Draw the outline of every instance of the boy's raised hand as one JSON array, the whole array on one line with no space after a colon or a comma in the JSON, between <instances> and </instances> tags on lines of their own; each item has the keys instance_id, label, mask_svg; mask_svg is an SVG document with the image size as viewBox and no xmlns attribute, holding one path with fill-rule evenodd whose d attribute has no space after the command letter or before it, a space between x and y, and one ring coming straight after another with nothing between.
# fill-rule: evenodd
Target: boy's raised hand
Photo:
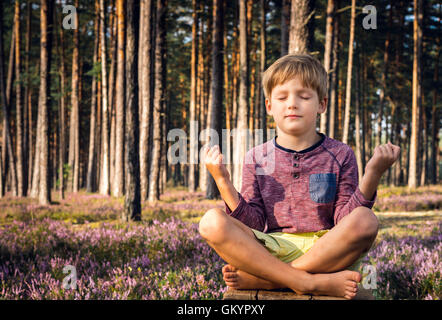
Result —
<instances>
[{"instance_id":1,"label":"boy's raised hand","mask_svg":"<svg viewBox=\"0 0 442 320\"><path fill-rule=\"evenodd\" d=\"M393 145L390 141L386 144L377 146L374 150L374 153L372 157L369 161L366 166L366 171L371 171L380 176L398 159L400 154L400 150L401 150L399 146Z\"/></svg>"},{"instance_id":2,"label":"boy's raised hand","mask_svg":"<svg viewBox=\"0 0 442 320\"><path fill-rule=\"evenodd\" d=\"M220 179L230 179L230 175L227 169L223 163L223 154L221 153L218 144L209 148L207 148L204 157L204 162L208 170L211 174L215 181L217 181Z\"/></svg>"}]
</instances>

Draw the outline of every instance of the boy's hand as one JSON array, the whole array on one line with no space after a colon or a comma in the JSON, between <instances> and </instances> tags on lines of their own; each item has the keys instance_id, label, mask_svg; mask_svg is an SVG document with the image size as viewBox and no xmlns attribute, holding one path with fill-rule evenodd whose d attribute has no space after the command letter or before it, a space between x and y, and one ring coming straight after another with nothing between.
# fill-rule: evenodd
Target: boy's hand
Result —
<instances>
[{"instance_id":1,"label":"boy's hand","mask_svg":"<svg viewBox=\"0 0 442 320\"><path fill-rule=\"evenodd\" d=\"M392 144L391 144L390 140L387 144L377 146L374 150L374 153L372 157L369 161L366 166L366 171L370 171L380 176L382 176L385 171L399 158L400 152L400 147Z\"/></svg>"},{"instance_id":2,"label":"boy's hand","mask_svg":"<svg viewBox=\"0 0 442 320\"><path fill-rule=\"evenodd\" d=\"M220 152L218 144L214 146L206 149L204 160L206 167L211 174L216 183L219 179L223 179L230 180L230 175L227 169L223 163L223 154Z\"/></svg>"}]
</instances>

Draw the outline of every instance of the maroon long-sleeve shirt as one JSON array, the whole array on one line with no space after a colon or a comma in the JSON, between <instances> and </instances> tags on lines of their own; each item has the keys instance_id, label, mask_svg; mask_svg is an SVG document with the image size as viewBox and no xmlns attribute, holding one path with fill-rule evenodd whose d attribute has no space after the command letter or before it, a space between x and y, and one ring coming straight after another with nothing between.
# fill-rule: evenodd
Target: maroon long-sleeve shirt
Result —
<instances>
[{"instance_id":1,"label":"maroon long-sleeve shirt","mask_svg":"<svg viewBox=\"0 0 442 320\"><path fill-rule=\"evenodd\" d=\"M233 213L225 203L226 213L241 221L251 228L265 232L280 232L295 233L312 232L331 228L358 206L373 207L377 194L377 190L371 200L365 199L358 186L358 168L354 152L348 145L319 133L322 139L314 145L302 151L296 151L284 148L276 143L276 137L248 151L244 159L241 190L238 194L240 201Z\"/></svg>"}]
</instances>

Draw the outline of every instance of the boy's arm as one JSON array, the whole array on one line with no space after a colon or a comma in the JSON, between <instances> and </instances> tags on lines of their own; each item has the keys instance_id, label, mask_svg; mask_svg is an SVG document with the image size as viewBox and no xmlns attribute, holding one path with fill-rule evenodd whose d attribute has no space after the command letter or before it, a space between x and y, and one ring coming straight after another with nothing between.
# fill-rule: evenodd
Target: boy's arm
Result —
<instances>
[{"instance_id":1,"label":"boy's arm","mask_svg":"<svg viewBox=\"0 0 442 320\"><path fill-rule=\"evenodd\" d=\"M358 168L355 156L353 151L350 147L346 158L341 169L341 176L338 187L338 197L335 203L334 221L336 225L342 218L348 214L355 208L359 206L364 206L370 208L373 206L377 195L377 187L383 174L398 158L400 154L400 147L392 144L389 141L388 144L380 145L375 148L373 155L365 167L365 173L359 186L357 186L358 176ZM350 193L353 188L353 194Z\"/></svg>"},{"instance_id":2,"label":"boy's arm","mask_svg":"<svg viewBox=\"0 0 442 320\"><path fill-rule=\"evenodd\" d=\"M237 191L230 180L231 179L222 178L218 178L220 179L215 180L216 183L220 192L221 197L232 212L237 208L240 202L239 196Z\"/></svg>"},{"instance_id":3,"label":"boy's arm","mask_svg":"<svg viewBox=\"0 0 442 320\"><path fill-rule=\"evenodd\" d=\"M341 167L339 180L337 187L337 193L334 206L334 223L335 225L344 217L352 212L356 208L360 206L364 206L371 209L374 205L377 194L376 187L377 189L377 184L375 180L370 179L367 177L363 178L359 187L358 184L358 168L356 158L352 149L348 148L347 155Z\"/></svg>"},{"instance_id":4,"label":"boy's arm","mask_svg":"<svg viewBox=\"0 0 442 320\"><path fill-rule=\"evenodd\" d=\"M375 192L382 176L387 169L390 168L399 157L400 153L400 147L392 144L390 141L386 144L377 146L374 150L373 156L368 162L365 169L365 173L362 179L360 188L362 193L368 198Z\"/></svg>"},{"instance_id":5,"label":"boy's arm","mask_svg":"<svg viewBox=\"0 0 442 320\"><path fill-rule=\"evenodd\" d=\"M217 185L221 195L226 205L226 213L242 222L249 227L261 231L265 230L265 213L264 206L255 173L254 165L250 158L246 158L251 155L249 152L244 160L242 176L242 184L241 193L238 192L230 181L230 175L222 162L223 156L219 151L219 147L215 146L206 153L205 159L206 167L214 179Z\"/></svg>"},{"instance_id":6,"label":"boy's arm","mask_svg":"<svg viewBox=\"0 0 442 320\"><path fill-rule=\"evenodd\" d=\"M219 149L218 144L212 147L207 149L204 155L204 159L203 160L209 172L212 176L217 186L221 196L226 203L233 212L236 209L240 201L237 191L233 185L230 180L230 175L223 163L223 156Z\"/></svg>"},{"instance_id":7,"label":"boy's arm","mask_svg":"<svg viewBox=\"0 0 442 320\"><path fill-rule=\"evenodd\" d=\"M362 178L359 188L361 192L365 199L373 199L373 197L376 191L380 181L382 175L372 170L366 170Z\"/></svg>"}]
</instances>

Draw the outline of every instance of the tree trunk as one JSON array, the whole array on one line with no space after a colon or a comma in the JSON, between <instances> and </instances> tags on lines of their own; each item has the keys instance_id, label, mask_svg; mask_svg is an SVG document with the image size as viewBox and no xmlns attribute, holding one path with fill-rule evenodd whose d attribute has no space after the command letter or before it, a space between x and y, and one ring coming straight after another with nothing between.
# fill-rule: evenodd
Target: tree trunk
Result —
<instances>
[{"instance_id":1,"label":"tree trunk","mask_svg":"<svg viewBox=\"0 0 442 320\"><path fill-rule=\"evenodd\" d=\"M262 80L261 76L264 72L267 66L266 61L267 56L266 37L266 15L267 9L265 0L260 0L261 8L261 16L260 37L261 35L260 42L260 65L259 88L259 112L258 116L259 122L259 128L263 130L263 142L267 141L267 114L265 104L265 100L263 88L261 84Z\"/></svg>"},{"instance_id":2,"label":"tree trunk","mask_svg":"<svg viewBox=\"0 0 442 320\"><path fill-rule=\"evenodd\" d=\"M290 29L289 42L289 53L305 53L309 52L312 46L311 40L312 40L311 28L310 24L314 21L314 12L313 7L315 2L311 0L292 0L291 3Z\"/></svg>"},{"instance_id":3,"label":"tree trunk","mask_svg":"<svg viewBox=\"0 0 442 320\"><path fill-rule=\"evenodd\" d=\"M75 150L76 148L75 161L76 165L74 165L74 170L76 169L76 172L74 171L74 177L77 181L76 182L74 178L74 186L77 185L76 189L77 191L81 188L82 184L81 179L82 181L82 163L85 163L81 159L82 150L80 148L80 144L83 144L83 136L80 135L81 129L81 115L80 108L82 101L82 89L83 83L82 78L83 66L83 62L84 58L79 55L78 78L78 115L77 119L78 125L78 136L75 142L76 143ZM84 28L82 28L83 32L84 34ZM79 38L80 40L80 33Z\"/></svg>"},{"instance_id":4,"label":"tree trunk","mask_svg":"<svg viewBox=\"0 0 442 320\"><path fill-rule=\"evenodd\" d=\"M10 103L10 99L12 95L12 91L14 76L15 54L15 33L14 28L12 28L11 37L9 57L8 68L7 80L6 85L6 101L8 110L11 106ZM7 148L2 148L2 158L3 166L5 173L4 179L6 180L6 176L8 172L8 167L7 156L8 152L9 152ZM13 196L17 196L17 184L12 189ZM6 141L6 131L4 130L2 134L2 141ZM17 181L16 172L15 172L11 180L11 182ZM3 127L6 126L5 122L5 118L3 118ZM15 159L14 164L15 166Z\"/></svg>"},{"instance_id":5,"label":"tree trunk","mask_svg":"<svg viewBox=\"0 0 442 320\"><path fill-rule=\"evenodd\" d=\"M287 55L288 54L289 42L289 36L290 18L291 4L291 0L282 0L282 4L281 25L281 56Z\"/></svg>"},{"instance_id":6,"label":"tree trunk","mask_svg":"<svg viewBox=\"0 0 442 320\"><path fill-rule=\"evenodd\" d=\"M421 186L426 185L427 181L427 170L428 148L428 128L427 124L426 107L424 101L424 97L425 97L422 93L421 98L422 96L422 116L420 117L422 120L422 131L421 129L422 135L422 155L422 165L420 177L420 184Z\"/></svg>"},{"instance_id":7,"label":"tree trunk","mask_svg":"<svg viewBox=\"0 0 442 320\"><path fill-rule=\"evenodd\" d=\"M166 32L165 28L167 4L166 0L158 0L156 10L156 27L155 50L155 76L153 114L153 140L152 161L150 171L149 192L148 201L154 201L159 200L160 192L159 188L161 157L161 133L162 123L164 120L164 80L166 75L165 60L165 42Z\"/></svg>"},{"instance_id":8,"label":"tree trunk","mask_svg":"<svg viewBox=\"0 0 442 320\"><path fill-rule=\"evenodd\" d=\"M79 152L76 148L79 137L79 107L78 94L79 88L78 84L79 70L79 43L78 28L73 30L73 40L74 44L72 58L72 75L71 110L70 121L69 154L69 189L73 192L78 192L78 176L76 177L78 173L77 154ZM78 25L78 11L75 17L77 27ZM75 5L78 9L78 0L76 0Z\"/></svg>"},{"instance_id":9,"label":"tree trunk","mask_svg":"<svg viewBox=\"0 0 442 320\"><path fill-rule=\"evenodd\" d=\"M352 74L353 61L354 41L355 20L356 16L356 0L352 0L351 16L350 31L349 43L348 56L347 77L346 92L345 109L344 128L342 143L348 144L349 142L348 140L350 120L351 96Z\"/></svg>"},{"instance_id":10,"label":"tree trunk","mask_svg":"<svg viewBox=\"0 0 442 320\"><path fill-rule=\"evenodd\" d=\"M421 1L419 20L420 30L421 45L420 46L421 55L419 82L419 90L420 100L419 115L418 120L419 118L418 143L418 147L417 152L418 156L417 171L417 177L418 185L425 185L427 180L426 173L427 175L427 157L428 159L427 146L428 138L426 108L424 100L425 100L424 83L424 71L422 71L427 69L426 64L427 60L423 58L424 56L423 54L426 50L426 42L425 40L427 35L424 33L426 30L425 21L423 18L424 14L425 16L426 8L423 1Z\"/></svg>"},{"instance_id":11,"label":"tree trunk","mask_svg":"<svg viewBox=\"0 0 442 320\"><path fill-rule=\"evenodd\" d=\"M248 115L249 122L248 126L252 134L251 137L251 146L255 146L255 138L254 134L256 129L255 122L257 114L256 112L257 106L256 100L257 96L256 92L258 73L257 55L258 37L258 33L256 32L251 34L251 47L250 64L249 62L250 70L250 80L249 105L250 103L249 112L249 117Z\"/></svg>"},{"instance_id":12,"label":"tree trunk","mask_svg":"<svg viewBox=\"0 0 442 320\"><path fill-rule=\"evenodd\" d=\"M95 149L96 143L95 139L96 135L96 120L97 98L97 81L95 73L92 75L91 94L91 110L90 123L89 146L88 160L87 175L87 187L86 185L87 192L92 192L96 190L95 179L96 158L95 157L96 153ZM94 41L93 62L93 67L95 67L97 63L98 59L98 49L100 36L99 32L100 24L100 5L98 0L95 0L95 14L94 33L95 37Z\"/></svg>"},{"instance_id":13,"label":"tree trunk","mask_svg":"<svg viewBox=\"0 0 442 320\"><path fill-rule=\"evenodd\" d=\"M51 199L50 188L49 154L50 129L49 122L49 101L50 79L51 54L52 38L52 31L53 27L52 22L53 15L52 13L54 1L52 0L42 0L40 14L41 37L40 42L41 46L40 57L40 80L39 103L38 114L41 119L40 152L37 156L40 156L39 167L40 165L39 202L40 204L45 205L50 204Z\"/></svg>"},{"instance_id":14,"label":"tree trunk","mask_svg":"<svg viewBox=\"0 0 442 320\"><path fill-rule=\"evenodd\" d=\"M213 7L212 52L212 62L211 95L212 101L210 105L211 109L209 123L208 127L214 130L218 133L218 137L222 137L221 132L221 120L219 115L222 114L223 100L223 87L224 83L223 70L223 57L224 47L223 49L224 15L223 0L215 0ZM219 191L211 174L207 174L207 182L206 199L213 199L219 197ZM218 142L221 151L222 149L222 138ZM212 140L211 145L215 144Z\"/></svg>"},{"instance_id":15,"label":"tree trunk","mask_svg":"<svg viewBox=\"0 0 442 320\"><path fill-rule=\"evenodd\" d=\"M125 103L125 26L125 15L124 0L117 0L118 31L118 45L117 68L116 95L116 124L115 160L115 170L113 179L114 179L112 194L117 197L122 196L124 191L124 163L123 159L124 151L124 145Z\"/></svg>"},{"instance_id":16,"label":"tree trunk","mask_svg":"<svg viewBox=\"0 0 442 320\"><path fill-rule=\"evenodd\" d=\"M328 134L330 138L335 138L335 123L337 104L338 81L339 71L339 16L335 14L333 19L332 42L332 64L330 78L330 82L329 89L330 87L329 106L329 123ZM335 10L336 12L336 8L339 8L339 0L336 0Z\"/></svg>"},{"instance_id":17,"label":"tree trunk","mask_svg":"<svg viewBox=\"0 0 442 320\"><path fill-rule=\"evenodd\" d=\"M361 42L362 70L362 79L361 83L362 99L362 110L364 126L364 139L363 137L364 142L364 146L363 151L364 149L363 159L364 165L369 161L370 155L370 145L372 128L371 124L371 120L368 111L368 104L366 100L367 94L366 95L367 89L367 84L365 80L367 79L367 66L366 55L364 49L364 44L365 43Z\"/></svg>"},{"instance_id":18,"label":"tree trunk","mask_svg":"<svg viewBox=\"0 0 442 320\"><path fill-rule=\"evenodd\" d=\"M11 185L12 193L15 197L17 194L17 182L16 169L13 150L10 130L9 119L9 102L8 95L5 88L4 77L4 68L3 45L3 5L4 4L0 3L0 68L0 87L2 99L3 123L3 133L4 139L2 140L7 146L2 145L4 152L6 160L6 152L9 160L9 167L11 174ZM5 165L2 165L2 184L4 189L1 190L0 196L3 196L4 194L6 182L6 172ZM14 40L12 40L11 43L11 54L13 51L13 46ZM12 68L12 64L13 59L10 58L9 67ZM7 79L11 78L12 83L12 76ZM3 164L6 163L2 160ZM12 75L12 69L11 70Z\"/></svg>"},{"instance_id":19,"label":"tree trunk","mask_svg":"<svg viewBox=\"0 0 442 320\"><path fill-rule=\"evenodd\" d=\"M235 8L233 32L233 38L234 44L233 42L232 63L232 96L232 128L235 128L237 124L238 98L238 89L239 85L238 82L240 65L239 62L239 39L238 35L239 31L238 25L239 15L239 10L238 1L235 1L234 4Z\"/></svg>"},{"instance_id":20,"label":"tree trunk","mask_svg":"<svg viewBox=\"0 0 442 320\"><path fill-rule=\"evenodd\" d=\"M140 40L139 47L140 55L139 66L140 74L139 73L140 84L139 82L141 97L140 103L141 107L140 136L140 168L141 190L141 199L146 200L148 196L149 176L149 139L151 111L151 76L152 72L151 67L151 53L152 41L151 34L152 24L151 20L152 10L152 1L148 0L142 0L140 6L141 4L140 30L139 34Z\"/></svg>"},{"instance_id":21,"label":"tree trunk","mask_svg":"<svg viewBox=\"0 0 442 320\"><path fill-rule=\"evenodd\" d=\"M23 142L23 107L22 103L21 82L21 75L20 42L20 1L15 2L14 24L15 34L16 34L15 41L15 74L16 82L15 80L16 98L16 139L17 181L18 184L17 189L18 193L16 194L21 198L24 194L24 183L25 179L23 161L24 161Z\"/></svg>"},{"instance_id":22,"label":"tree trunk","mask_svg":"<svg viewBox=\"0 0 442 320\"><path fill-rule=\"evenodd\" d=\"M110 179L110 189L113 190L113 186L114 182L113 180L115 168L115 150L116 132L115 128L116 120L116 105L115 101L116 91L115 85L116 77L116 69L117 53L118 49L117 45L117 14L112 14L113 19L112 32L112 57L110 70L109 83L109 99L110 121L110 148L109 146L110 154L110 167L109 171Z\"/></svg>"},{"instance_id":23,"label":"tree trunk","mask_svg":"<svg viewBox=\"0 0 442 320\"><path fill-rule=\"evenodd\" d=\"M419 121L421 105L421 66L420 68L421 60L421 40L422 31L421 26L422 16L422 0L414 0L414 11L413 34L413 41L414 45L413 50L413 68L412 89L412 122L410 148L410 162L408 184L408 188L415 188L418 186L417 175L417 155L418 141Z\"/></svg>"},{"instance_id":24,"label":"tree trunk","mask_svg":"<svg viewBox=\"0 0 442 320\"><path fill-rule=\"evenodd\" d=\"M109 169L109 131L108 100L107 81L106 36L106 23L105 19L106 11L104 0L100 0L100 32L101 50L101 54L102 98L102 136L101 134L102 146L101 171L100 174L100 194L104 195L108 195L110 192Z\"/></svg>"},{"instance_id":25,"label":"tree trunk","mask_svg":"<svg viewBox=\"0 0 442 320\"><path fill-rule=\"evenodd\" d=\"M202 122L204 109L202 96L204 95L201 93L205 90L203 89L204 73L204 67L203 50L204 46L203 31L204 27L202 19L199 24L198 33L198 57L197 61L196 98L196 120L198 123L198 128L202 128L202 129L196 130L196 132L203 129ZM198 164L195 166L198 168L196 174L196 189L198 185L202 191L203 187L201 181L202 176L203 178L204 169L204 165L202 159L199 159ZM204 8L204 4L201 0L198 4L199 12L203 13ZM197 134L195 138L198 139L198 146L200 146L199 141L199 135ZM200 15L203 16L203 14Z\"/></svg>"},{"instance_id":26,"label":"tree trunk","mask_svg":"<svg viewBox=\"0 0 442 320\"><path fill-rule=\"evenodd\" d=\"M138 64L137 60L138 48L138 20L140 9L134 0L127 0L127 17L126 58L126 119L125 142L125 159L127 171L126 175L125 202L124 201L123 221L141 221L141 216L140 174L139 159L139 146L138 91Z\"/></svg>"},{"instance_id":27,"label":"tree trunk","mask_svg":"<svg viewBox=\"0 0 442 320\"><path fill-rule=\"evenodd\" d=\"M234 20L232 46L231 57L231 80L226 91L229 90L230 92L230 100L226 106L226 127L227 131L226 140L226 148L227 152L226 155L227 169L232 179L233 179L234 166L232 156L233 158L233 145L232 140L231 131L236 125L236 118L238 105L237 101L238 93L239 54L238 45L238 10L237 2L235 2L234 7ZM228 68L228 62L226 61L225 64L226 68ZM227 30L225 33L225 37L227 37ZM227 48L227 42L224 47ZM228 57L226 54L226 59L227 61Z\"/></svg>"},{"instance_id":28,"label":"tree trunk","mask_svg":"<svg viewBox=\"0 0 442 320\"><path fill-rule=\"evenodd\" d=\"M192 41L191 64L190 104L189 111L189 120L190 140L189 149L190 161L188 175L189 173L188 182L189 183L188 190L193 193L196 189L196 165L198 162L198 127L196 119L196 106L197 92L196 83L198 60L198 39L199 17L197 10L198 6L197 0L192 0L192 6L193 10L192 15L193 20L192 29Z\"/></svg>"},{"instance_id":29,"label":"tree trunk","mask_svg":"<svg viewBox=\"0 0 442 320\"><path fill-rule=\"evenodd\" d=\"M160 194L163 194L166 187L169 169L166 158L167 158L167 134L169 125L168 121L169 121L168 115L170 111L170 103L165 99L163 110L164 110L164 118L162 124L162 131L161 129L162 136L160 164ZM163 86L165 91L164 94L166 98L167 94L166 78L164 78L164 84Z\"/></svg>"},{"instance_id":30,"label":"tree trunk","mask_svg":"<svg viewBox=\"0 0 442 320\"><path fill-rule=\"evenodd\" d=\"M236 128L237 129L236 136L234 139L234 165L233 184L237 190L241 190L242 180L242 175L243 161L249 146L247 144L247 135L248 125L247 121L248 99L247 95L248 79L248 72L247 57L248 53L247 42L246 17L246 5L245 0L240 0L240 57L240 69L239 80L240 78L238 117Z\"/></svg>"},{"instance_id":31,"label":"tree trunk","mask_svg":"<svg viewBox=\"0 0 442 320\"><path fill-rule=\"evenodd\" d=\"M325 45L324 58L324 67L328 75L329 83L331 83L330 79L331 69L332 54L333 34L333 30L335 15L335 0L328 0L327 4L326 19ZM329 125L328 119L328 115L330 114L329 110L325 110L327 111L320 115L320 132L328 134L327 129L328 123ZM330 97L327 102L330 107Z\"/></svg>"},{"instance_id":32,"label":"tree trunk","mask_svg":"<svg viewBox=\"0 0 442 320\"><path fill-rule=\"evenodd\" d=\"M97 81L97 96L96 101L97 105L96 112L96 119L95 126L96 124L95 137L95 145L94 149L96 154L95 155L96 163L98 164L96 168L95 179L95 183L99 188L99 183L102 169L100 165L102 157L102 140L101 142L102 130L102 81ZM101 65L101 44L99 40L98 49L98 64Z\"/></svg>"},{"instance_id":33,"label":"tree trunk","mask_svg":"<svg viewBox=\"0 0 442 320\"><path fill-rule=\"evenodd\" d=\"M205 37L203 36L202 48L201 48L203 57L202 68L203 77L202 86L201 96L202 100L201 125L201 129L204 130L208 128L208 124L210 117L210 108L209 104L211 103L210 81L211 75L211 59L210 61L212 42L212 15L210 10L212 6L210 2L207 7L208 11L207 16ZM207 188L207 179L208 171L206 167L202 161L200 163L200 169L199 184L201 191L206 192ZM204 143L207 143L208 138L207 133L203 138Z\"/></svg>"},{"instance_id":34,"label":"tree trunk","mask_svg":"<svg viewBox=\"0 0 442 320\"><path fill-rule=\"evenodd\" d=\"M391 97L391 88L387 93L387 72L385 78L385 96L391 107L391 134L390 141L395 145L400 146L400 120L401 114L400 109L400 105L395 102ZM399 175L401 164L401 160L399 159L398 163L392 166L391 170L388 171L391 172L391 178L389 174L389 184L389 186L399 186ZM388 42L387 46L387 39L385 44L384 63L385 67L385 62L389 62L391 56L389 52L389 48L391 45L391 35L389 31L387 36ZM392 28L393 18L393 3L390 3L389 18L389 30ZM385 56L387 53L387 57Z\"/></svg>"},{"instance_id":35,"label":"tree trunk","mask_svg":"<svg viewBox=\"0 0 442 320\"><path fill-rule=\"evenodd\" d=\"M60 68L59 72L60 78L60 101L59 124L59 143L58 154L59 160L58 167L59 185L60 199L64 199L65 184L64 179L64 168L66 152L66 127L65 123L66 119L65 91L66 79L65 69L64 50L64 40L63 29L61 26L61 14L59 17L56 13L55 16L59 24L57 24L59 32L60 40L57 46L57 52L60 58ZM29 127L31 132L32 124L32 120L30 120L30 124ZM29 137L29 141L32 141L32 136L30 133ZM32 113L31 108L29 111L29 115L33 114ZM29 163L31 163L32 157L29 157ZM53 9L56 11L56 8ZM31 150L28 151L31 153Z\"/></svg>"},{"instance_id":36,"label":"tree trunk","mask_svg":"<svg viewBox=\"0 0 442 320\"><path fill-rule=\"evenodd\" d=\"M432 127L431 136L431 148L430 171L430 175L432 184L437 184L439 179L437 167L439 162L437 160L439 152L439 135L440 113L440 109L437 108L438 88L437 84L439 83L439 75L438 71L439 67L440 49L440 38L438 38L437 43L437 53L436 58L434 64L435 68L433 78L433 88L432 115L432 120L431 129Z\"/></svg>"},{"instance_id":37,"label":"tree trunk","mask_svg":"<svg viewBox=\"0 0 442 320\"><path fill-rule=\"evenodd\" d=\"M247 47L250 52L247 57L248 73L249 71L248 78L247 95L249 103L249 107L247 111L248 127L252 133L254 128L253 125L254 101L255 73L256 49L255 44L256 42L252 34L252 30L253 18L252 20L253 11L252 0L247 0L246 8L247 16L246 22L247 28ZM253 134L251 137L251 146L253 146Z\"/></svg>"},{"instance_id":38,"label":"tree trunk","mask_svg":"<svg viewBox=\"0 0 442 320\"><path fill-rule=\"evenodd\" d=\"M40 155L41 143L40 143L42 139L41 136L41 125L42 119L39 114L38 112L37 114L37 118L36 135L34 163L33 167L34 167L33 175L32 180L31 191L30 196L34 198L38 196L39 192L40 180Z\"/></svg>"},{"instance_id":39,"label":"tree trunk","mask_svg":"<svg viewBox=\"0 0 442 320\"><path fill-rule=\"evenodd\" d=\"M24 173L25 176L24 181L25 184L24 189L24 195L27 195L30 185L32 173L32 114L31 93L30 74L29 76L30 54L31 31L32 3L28 0L26 6L27 11L26 24L26 32L25 55L25 63L26 83L24 95L24 109L25 113L24 124Z\"/></svg>"},{"instance_id":40,"label":"tree trunk","mask_svg":"<svg viewBox=\"0 0 442 320\"><path fill-rule=\"evenodd\" d=\"M231 81L229 75L229 63L230 54L232 54L231 50L229 55L227 28L226 24L224 24L223 39L224 53L223 57L224 73L224 85L223 90L225 94L225 99L226 103L225 110L225 132L223 128L222 130L226 133L226 140L222 140L225 142L224 151L224 162L226 167L231 175L231 140L228 134L230 132L232 119L231 113L232 109L231 94ZM223 3L223 10L226 14L227 7L227 3L225 0ZM230 70L234 70L232 67Z\"/></svg>"},{"instance_id":41,"label":"tree trunk","mask_svg":"<svg viewBox=\"0 0 442 320\"><path fill-rule=\"evenodd\" d=\"M358 166L358 181L362 181L364 170L364 166L362 160L362 148L363 144L361 142L361 132L360 134L361 126L360 96L359 69L360 65L359 63L359 59L357 59L357 66L355 69L355 89L356 93L355 106L355 146L356 150L355 154ZM358 58L358 53L357 56Z\"/></svg>"}]
</instances>

